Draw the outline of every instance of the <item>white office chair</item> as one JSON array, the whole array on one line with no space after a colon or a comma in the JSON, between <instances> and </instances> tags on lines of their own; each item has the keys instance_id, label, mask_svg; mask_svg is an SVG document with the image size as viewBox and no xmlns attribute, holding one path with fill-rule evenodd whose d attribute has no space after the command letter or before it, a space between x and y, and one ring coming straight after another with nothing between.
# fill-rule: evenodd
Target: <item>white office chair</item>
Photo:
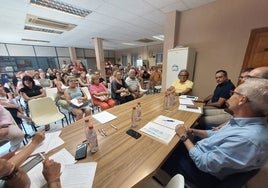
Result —
<instances>
[{"instance_id":1,"label":"white office chair","mask_svg":"<svg viewBox=\"0 0 268 188\"><path fill-rule=\"evenodd\" d=\"M62 120L62 127L64 127L63 120L63 118L65 118L67 123L68 123L68 121L64 114L60 112L58 108L54 102L50 97L41 97L43 98L33 99L29 101L28 100L29 109L31 116L32 120L35 124L36 126L40 126L49 124L53 122L55 122L59 120Z\"/></svg>"},{"instance_id":2,"label":"white office chair","mask_svg":"<svg viewBox=\"0 0 268 188\"><path fill-rule=\"evenodd\" d=\"M180 174L178 174L174 176L165 187L164 187L161 185L156 181L152 178L149 179L143 184L138 187L140 188L184 188L185 183L184 182L184 177Z\"/></svg>"},{"instance_id":3,"label":"white office chair","mask_svg":"<svg viewBox=\"0 0 268 188\"><path fill-rule=\"evenodd\" d=\"M52 98L53 101L55 101L57 95L57 91L58 92L56 87L52 87L54 88L45 88L46 94L46 96Z\"/></svg>"}]
</instances>

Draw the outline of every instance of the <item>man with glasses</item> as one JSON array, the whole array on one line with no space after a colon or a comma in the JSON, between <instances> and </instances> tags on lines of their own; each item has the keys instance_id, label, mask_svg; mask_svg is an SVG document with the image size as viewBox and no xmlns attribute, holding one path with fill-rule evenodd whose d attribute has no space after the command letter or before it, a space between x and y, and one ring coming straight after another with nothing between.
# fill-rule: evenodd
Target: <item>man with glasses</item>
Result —
<instances>
[{"instance_id":1,"label":"man with glasses","mask_svg":"<svg viewBox=\"0 0 268 188\"><path fill-rule=\"evenodd\" d=\"M259 78L250 78L240 85L231 93L233 94L226 102L227 107L233 113L233 117L226 123L226 125L217 131L192 129L182 125L175 128L176 132L179 137L181 142L162 167L171 177L178 173L183 175L185 179L200 187L217 187L220 181L233 174L250 171L261 168L265 163L268 158L268 129L265 115L268 111L268 80ZM196 143L192 142L189 138L191 134L204 138Z\"/></svg>"},{"instance_id":2,"label":"man with glasses","mask_svg":"<svg viewBox=\"0 0 268 188\"><path fill-rule=\"evenodd\" d=\"M225 102L230 98L230 91L235 89L235 87L233 83L228 78L227 72L224 70L218 70L215 75L216 80L217 84L213 94L205 98L204 101L206 104L204 107L204 111L203 115L200 119L199 122L199 126L200 128L204 128L204 126L213 126L218 125L225 122L230 118L230 114L224 111L224 108L226 108Z\"/></svg>"},{"instance_id":3,"label":"man with glasses","mask_svg":"<svg viewBox=\"0 0 268 188\"><path fill-rule=\"evenodd\" d=\"M178 77L179 79L177 81L173 82L173 84L167 89L167 93L170 93L175 92L175 94L179 96L180 95L189 95L192 90L193 86L193 82L189 80L188 81L189 74L187 70L184 69L179 72Z\"/></svg>"}]
</instances>

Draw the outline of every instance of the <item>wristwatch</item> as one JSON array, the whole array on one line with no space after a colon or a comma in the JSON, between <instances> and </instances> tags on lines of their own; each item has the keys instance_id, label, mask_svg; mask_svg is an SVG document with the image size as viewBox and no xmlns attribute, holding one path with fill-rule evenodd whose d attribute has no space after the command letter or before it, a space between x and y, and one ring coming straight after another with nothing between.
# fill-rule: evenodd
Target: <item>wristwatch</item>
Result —
<instances>
[{"instance_id":1,"label":"wristwatch","mask_svg":"<svg viewBox=\"0 0 268 188\"><path fill-rule=\"evenodd\" d=\"M180 137L180 141L185 142L189 137L187 135L183 135Z\"/></svg>"}]
</instances>

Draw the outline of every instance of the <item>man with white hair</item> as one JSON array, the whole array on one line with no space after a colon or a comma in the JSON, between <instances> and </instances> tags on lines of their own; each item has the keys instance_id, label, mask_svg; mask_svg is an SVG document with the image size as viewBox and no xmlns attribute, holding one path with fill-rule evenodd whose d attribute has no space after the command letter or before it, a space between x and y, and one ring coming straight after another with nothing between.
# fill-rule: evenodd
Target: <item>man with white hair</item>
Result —
<instances>
[{"instance_id":1,"label":"man with white hair","mask_svg":"<svg viewBox=\"0 0 268 188\"><path fill-rule=\"evenodd\" d=\"M265 163L268 158L268 128L265 115L268 111L268 80L259 78L250 78L231 92L231 96L226 102L228 109L232 112L233 116L222 128L216 131L206 130L190 129L184 126L178 126L175 131L180 138L181 142L163 166L162 169L172 176L178 173L182 174L187 180L200 187L217 187L218 182L232 174L251 171L252 170L261 168ZM199 141L195 144L188 137L189 134L194 134L204 139Z\"/></svg>"},{"instance_id":2,"label":"man with white hair","mask_svg":"<svg viewBox=\"0 0 268 188\"><path fill-rule=\"evenodd\" d=\"M134 99L142 97L144 93L141 91L140 90L140 84L138 79L136 78L135 71L134 69L130 69L129 74L129 75L126 79L126 84L128 85L128 89L132 95L133 95Z\"/></svg>"}]
</instances>

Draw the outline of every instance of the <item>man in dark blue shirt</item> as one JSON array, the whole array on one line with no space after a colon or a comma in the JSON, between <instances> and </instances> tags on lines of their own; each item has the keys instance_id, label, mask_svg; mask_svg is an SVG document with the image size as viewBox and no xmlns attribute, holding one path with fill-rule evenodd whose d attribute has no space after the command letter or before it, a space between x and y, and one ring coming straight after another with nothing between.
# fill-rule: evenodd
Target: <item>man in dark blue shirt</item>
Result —
<instances>
[{"instance_id":1,"label":"man in dark blue shirt","mask_svg":"<svg viewBox=\"0 0 268 188\"><path fill-rule=\"evenodd\" d=\"M230 115L224 111L224 108L226 108L225 101L230 98L230 92L235 89L235 87L233 83L228 78L227 72L224 70L218 70L215 75L216 81L218 85L216 87L213 94L210 95L203 100L206 104L204 107L204 112L199 122L200 126L203 127L203 125L208 126L212 126L220 124L224 122L229 119L230 119Z\"/></svg>"}]
</instances>

